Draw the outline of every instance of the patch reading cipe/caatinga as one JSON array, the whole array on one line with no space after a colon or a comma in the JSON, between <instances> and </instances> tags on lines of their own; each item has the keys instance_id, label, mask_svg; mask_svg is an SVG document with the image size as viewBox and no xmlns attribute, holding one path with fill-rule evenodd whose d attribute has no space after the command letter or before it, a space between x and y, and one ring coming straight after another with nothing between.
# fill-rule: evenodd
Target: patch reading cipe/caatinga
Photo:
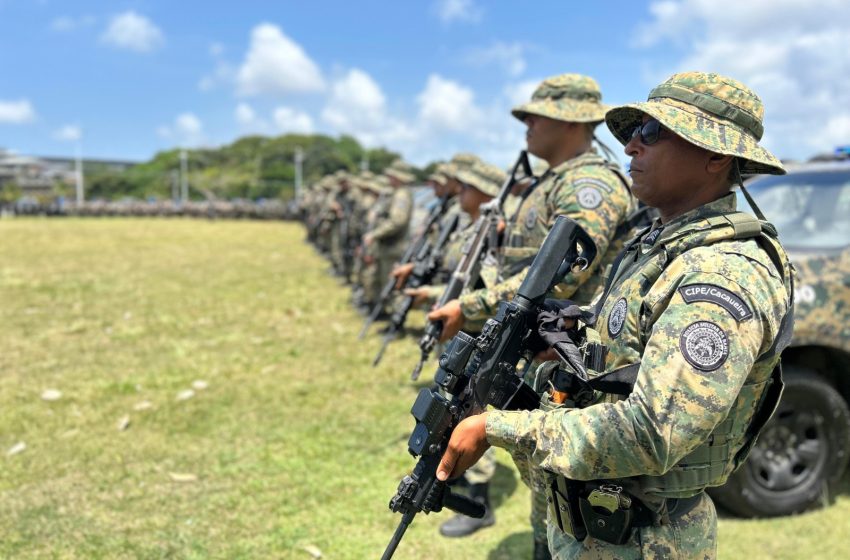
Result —
<instances>
[{"instance_id":1,"label":"patch reading cipe/caatinga","mask_svg":"<svg viewBox=\"0 0 850 560\"><path fill-rule=\"evenodd\" d=\"M726 289L712 284L693 284L681 287L678 290L684 301L690 304L697 301L714 303L724 308L739 322L749 319L753 314L751 310L741 297Z\"/></svg>"}]
</instances>

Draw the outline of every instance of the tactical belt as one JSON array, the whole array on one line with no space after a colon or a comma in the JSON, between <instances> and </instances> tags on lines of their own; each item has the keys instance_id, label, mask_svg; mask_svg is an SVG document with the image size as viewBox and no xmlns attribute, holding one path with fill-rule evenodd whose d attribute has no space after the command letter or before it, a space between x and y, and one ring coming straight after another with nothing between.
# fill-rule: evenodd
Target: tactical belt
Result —
<instances>
[{"instance_id":1,"label":"tactical belt","mask_svg":"<svg viewBox=\"0 0 850 560\"><path fill-rule=\"evenodd\" d=\"M640 500L624 491L622 487L601 481L574 481L556 475L548 491L547 499L551 520L558 528L578 541L583 541L587 536L616 545L625 544L631 536L632 530L636 528L663 525L679 519L691 511L699 503L703 496L703 491L689 498L670 498L664 499L659 513L646 506Z\"/></svg>"}]
</instances>

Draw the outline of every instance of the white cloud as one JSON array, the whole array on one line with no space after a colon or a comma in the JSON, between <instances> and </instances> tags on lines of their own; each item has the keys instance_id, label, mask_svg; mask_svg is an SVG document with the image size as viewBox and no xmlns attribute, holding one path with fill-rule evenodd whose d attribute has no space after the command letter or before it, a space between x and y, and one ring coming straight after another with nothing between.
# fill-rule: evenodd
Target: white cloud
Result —
<instances>
[{"instance_id":1,"label":"white cloud","mask_svg":"<svg viewBox=\"0 0 850 560\"><path fill-rule=\"evenodd\" d=\"M307 113L299 111L289 107L282 106L275 109L273 117L276 126L281 132L286 133L311 134L314 131L313 120Z\"/></svg>"},{"instance_id":2,"label":"white cloud","mask_svg":"<svg viewBox=\"0 0 850 560\"><path fill-rule=\"evenodd\" d=\"M475 0L437 0L434 5L434 9L438 18L445 24L456 22L476 23L480 21L483 15L483 8L477 5Z\"/></svg>"},{"instance_id":3,"label":"white cloud","mask_svg":"<svg viewBox=\"0 0 850 560\"><path fill-rule=\"evenodd\" d=\"M96 18L90 15L80 16L81 17L61 16L53 19L50 24L50 30L58 32L71 32L94 25L96 22Z\"/></svg>"},{"instance_id":4,"label":"white cloud","mask_svg":"<svg viewBox=\"0 0 850 560\"><path fill-rule=\"evenodd\" d=\"M196 146L205 143L205 139L202 122L196 115L190 112L185 112L177 116L172 125L160 125L156 130L158 135L165 139L173 140L183 147Z\"/></svg>"},{"instance_id":5,"label":"white cloud","mask_svg":"<svg viewBox=\"0 0 850 560\"><path fill-rule=\"evenodd\" d=\"M217 42L212 42L209 47L209 52L212 57L217 57L223 54L225 50L225 46L221 43Z\"/></svg>"},{"instance_id":6,"label":"white cloud","mask_svg":"<svg viewBox=\"0 0 850 560\"><path fill-rule=\"evenodd\" d=\"M495 42L491 46L472 49L464 56L464 60L468 63L476 66L497 65L510 77L516 77L521 75L526 69L526 61L523 53L528 49L525 45L517 42L511 43Z\"/></svg>"},{"instance_id":7,"label":"white cloud","mask_svg":"<svg viewBox=\"0 0 850 560\"><path fill-rule=\"evenodd\" d=\"M504 88L504 93L510 102L512 107L529 101L533 93L537 87L543 80L541 79L531 79L515 83L509 84Z\"/></svg>"},{"instance_id":8,"label":"white cloud","mask_svg":"<svg viewBox=\"0 0 850 560\"><path fill-rule=\"evenodd\" d=\"M0 124L22 124L32 122L37 117L33 106L29 100L23 99L14 101L8 101L0 100Z\"/></svg>"},{"instance_id":9,"label":"white cloud","mask_svg":"<svg viewBox=\"0 0 850 560\"><path fill-rule=\"evenodd\" d=\"M411 140L415 134L404 122L388 114L385 95L380 87L371 76L362 70L354 68L350 70L332 83L327 103L321 114L322 120L339 133L351 134L369 147L381 144L392 145L396 143Z\"/></svg>"},{"instance_id":10,"label":"white cloud","mask_svg":"<svg viewBox=\"0 0 850 560\"><path fill-rule=\"evenodd\" d=\"M118 48L141 52L149 52L161 46L164 42L164 36L161 30L148 18L133 11L127 11L112 18L106 30L101 38L103 42Z\"/></svg>"},{"instance_id":11,"label":"white cloud","mask_svg":"<svg viewBox=\"0 0 850 560\"><path fill-rule=\"evenodd\" d=\"M247 126L253 124L257 120L256 114L252 107L246 103L240 103L235 110L235 118L240 125Z\"/></svg>"},{"instance_id":12,"label":"white cloud","mask_svg":"<svg viewBox=\"0 0 850 560\"><path fill-rule=\"evenodd\" d=\"M82 137L82 131L80 127L76 125L66 125L54 131L53 135L57 140L68 141L79 141Z\"/></svg>"},{"instance_id":13,"label":"white cloud","mask_svg":"<svg viewBox=\"0 0 850 560\"><path fill-rule=\"evenodd\" d=\"M675 66L653 74L653 86L672 72L690 70L714 71L736 78L751 87L763 100L765 107L765 136L762 143L781 157L805 157L814 152L831 151L836 143L846 143L850 137L850 59L846 54L850 51L850 3L840 0L666 0L653 3L650 9L653 19L639 27L635 35L643 39L636 44L647 47L662 46L668 41L685 48L685 55Z\"/></svg>"},{"instance_id":14,"label":"white cloud","mask_svg":"<svg viewBox=\"0 0 850 560\"><path fill-rule=\"evenodd\" d=\"M318 67L309 57L300 45L285 35L279 27L268 23L257 25L252 31L250 48L236 76L238 93L245 95L256 95L263 94L276 95L297 92L312 92L321 91L325 88L324 80Z\"/></svg>"},{"instance_id":15,"label":"white cloud","mask_svg":"<svg viewBox=\"0 0 850 560\"><path fill-rule=\"evenodd\" d=\"M198 87L200 91L205 92L211 91L220 85L224 85L232 83L235 73L233 67L225 61L219 59L212 74L206 75L201 78L198 83Z\"/></svg>"},{"instance_id":16,"label":"white cloud","mask_svg":"<svg viewBox=\"0 0 850 560\"><path fill-rule=\"evenodd\" d=\"M270 128L269 124L264 118L260 117L251 105L241 101L234 110L234 117L241 132L249 134L264 134L269 132Z\"/></svg>"},{"instance_id":17,"label":"white cloud","mask_svg":"<svg viewBox=\"0 0 850 560\"><path fill-rule=\"evenodd\" d=\"M430 74L425 89L417 98L420 109L419 118L431 128L438 130L459 131L478 125L482 115L480 109L476 106L473 91L456 82L444 78L436 74Z\"/></svg>"}]
</instances>

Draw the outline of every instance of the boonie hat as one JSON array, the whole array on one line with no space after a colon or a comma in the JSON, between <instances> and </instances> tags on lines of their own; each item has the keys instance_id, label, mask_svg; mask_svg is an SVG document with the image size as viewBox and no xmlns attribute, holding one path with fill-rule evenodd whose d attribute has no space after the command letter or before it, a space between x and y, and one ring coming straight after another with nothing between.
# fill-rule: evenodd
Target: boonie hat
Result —
<instances>
[{"instance_id":1,"label":"boonie hat","mask_svg":"<svg viewBox=\"0 0 850 560\"><path fill-rule=\"evenodd\" d=\"M469 169L476 164L481 162L480 158L474 154L470 153L463 152L455 154L446 166L444 173L450 177L457 178L458 173L463 170Z\"/></svg>"},{"instance_id":2,"label":"boonie hat","mask_svg":"<svg viewBox=\"0 0 850 560\"><path fill-rule=\"evenodd\" d=\"M407 184L411 183L415 180L415 176L411 172L411 167L400 159L397 159L391 163L389 167L384 170L384 174L395 178L403 183Z\"/></svg>"},{"instance_id":3,"label":"boonie hat","mask_svg":"<svg viewBox=\"0 0 850 560\"><path fill-rule=\"evenodd\" d=\"M456 177L460 182L473 187L483 193L492 197L496 197L499 193L503 183L507 177L506 173L496 166L479 161L467 169L461 170L457 173Z\"/></svg>"},{"instance_id":4,"label":"boonie hat","mask_svg":"<svg viewBox=\"0 0 850 560\"><path fill-rule=\"evenodd\" d=\"M601 103L602 96L598 83L592 78L579 74L563 74L545 79L536 89L533 94L530 102L515 107L512 111L512 115L520 120L524 120L525 116L529 114L542 116L561 121L581 123L597 123L603 121L609 107Z\"/></svg>"},{"instance_id":5,"label":"boonie hat","mask_svg":"<svg viewBox=\"0 0 850 560\"><path fill-rule=\"evenodd\" d=\"M741 174L784 174L785 170L778 159L758 144L763 134L764 107L760 98L751 90L739 81L714 73L686 72L675 74L651 91L646 102L633 103L611 109L605 116L606 124L616 138L623 144L627 144L635 127L641 124L644 114L656 119L666 128L690 143L714 153L739 157Z\"/></svg>"}]
</instances>

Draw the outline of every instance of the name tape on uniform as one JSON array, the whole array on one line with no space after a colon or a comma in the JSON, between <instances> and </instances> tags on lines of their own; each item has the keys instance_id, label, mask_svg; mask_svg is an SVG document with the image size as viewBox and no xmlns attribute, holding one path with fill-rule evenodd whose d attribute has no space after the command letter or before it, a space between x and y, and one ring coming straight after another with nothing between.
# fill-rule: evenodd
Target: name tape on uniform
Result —
<instances>
[{"instance_id":1,"label":"name tape on uniform","mask_svg":"<svg viewBox=\"0 0 850 560\"><path fill-rule=\"evenodd\" d=\"M683 299L689 304L695 302L708 302L717 304L725 309L739 322L749 319L753 314L751 310L741 297L722 287L711 284L693 284L681 287L678 290Z\"/></svg>"}]
</instances>

